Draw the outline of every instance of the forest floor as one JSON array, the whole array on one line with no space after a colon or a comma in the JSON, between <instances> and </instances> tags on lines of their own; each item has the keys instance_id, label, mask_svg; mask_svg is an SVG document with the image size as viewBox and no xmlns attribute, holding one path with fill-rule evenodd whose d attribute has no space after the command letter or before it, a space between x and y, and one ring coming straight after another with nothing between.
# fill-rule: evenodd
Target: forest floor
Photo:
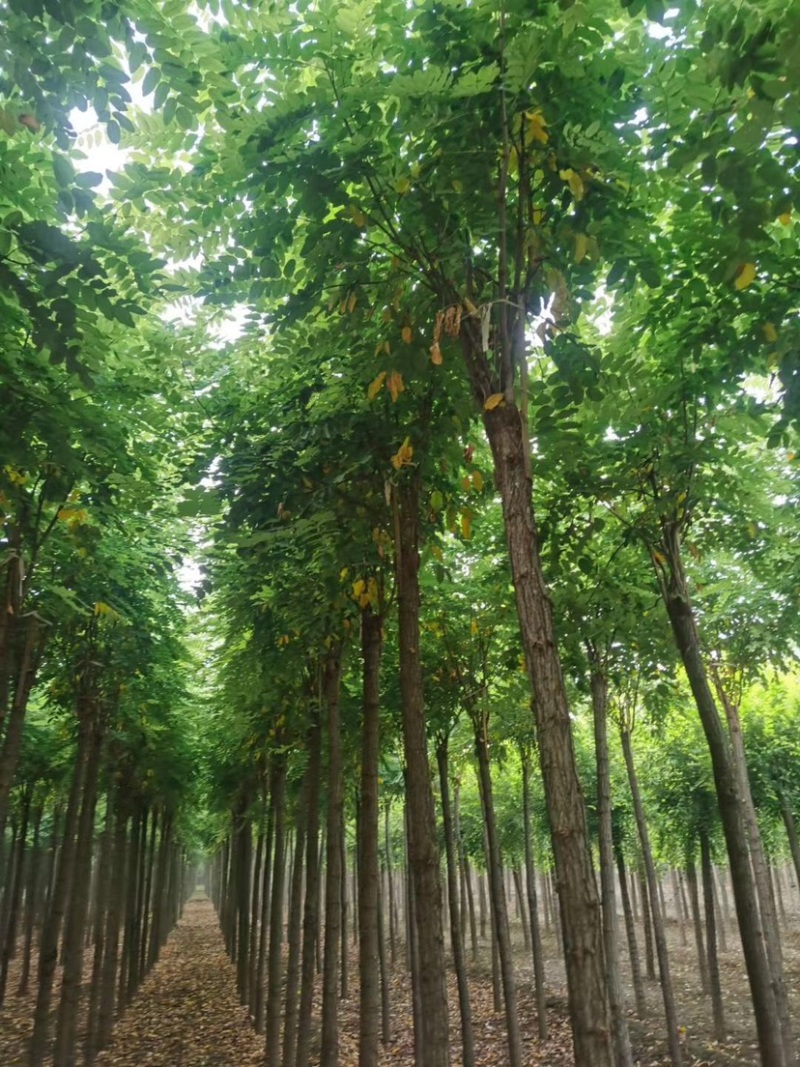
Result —
<instances>
[{"instance_id":1,"label":"forest floor","mask_svg":"<svg viewBox=\"0 0 800 1067\"><path fill-rule=\"evenodd\" d=\"M111 1045L97 1061L97 1067L243 1067L263 1063L263 1038L252 1031L245 1009L239 1006L233 969L227 958L212 905L207 899L193 899L167 942L158 964L115 1029ZM724 1046L711 1041L710 1005L700 992L696 958L692 944L682 945L676 928L670 928L670 955L687 1067L756 1067L758 1057L741 955L734 932L728 932L728 950L720 955L728 1037ZM546 934L550 1039L544 1044L537 1041L529 956L522 942L521 930L515 930L520 1016L526 1067L572 1067L562 963L557 960L555 938ZM475 1029L476 1063L481 1067L500 1067L507 1063L503 1014L493 1010L489 952L485 950L471 969L471 998ZM414 1061L409 988L404 969L398 962L392 981L392 1041L381 1052L382 1067L412 1067ZM651 980L648 984L648 1017L643 1023L630 1016L636 1067L659 1067L667 1063L659 985ZM4 1067L24 1067L33 1003L11 994L0 1017L0 1064ZM354 947L350 957L349 994L341 1004L340 1061L343 1067L357 1065L358 1017L357 958ZM800 923L786 923L784 943L786 976L796 1020L800 1015ZM459 1064L457 999L454 984L450 991L453 1064ZM318 1053L317 1032L312 1041L312 1052ZM13 967L8 989L15 989Z\"/></svg>"}]
</instances>

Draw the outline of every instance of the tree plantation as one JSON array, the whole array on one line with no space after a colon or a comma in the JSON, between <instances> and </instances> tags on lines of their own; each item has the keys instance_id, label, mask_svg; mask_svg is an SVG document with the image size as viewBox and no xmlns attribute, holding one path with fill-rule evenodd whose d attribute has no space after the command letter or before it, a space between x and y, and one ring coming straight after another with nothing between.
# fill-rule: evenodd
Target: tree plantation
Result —
<instances>
[{"instance_id":1,"label":"tree plantation","mask_svg":"<svg viewBox=\"0 0 800 1067\"><path fill-rule=\"evenodd\" d=\"M800 997L800 70L800 0L120 0L0 0L0 1065L12 1067L486 1067L798 1067Z\"/></svg>"}]
</instances>

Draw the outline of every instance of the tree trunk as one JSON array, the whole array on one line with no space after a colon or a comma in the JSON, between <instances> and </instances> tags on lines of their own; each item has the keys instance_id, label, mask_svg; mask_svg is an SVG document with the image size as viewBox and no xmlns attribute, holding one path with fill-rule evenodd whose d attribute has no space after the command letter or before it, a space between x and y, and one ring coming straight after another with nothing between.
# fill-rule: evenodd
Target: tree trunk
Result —
<instances>
[{"instance_id":1,"label":"tree trunk","mask_svg":"<svg viewBox=\"0 0 800 1067\"><path fill-rule=\"evenodd\" d=\"M482 414L493 456L496 482L502 501L505 529L526 665L532 687L540 757L556 870L576 1067L610 1067L612 1057L600 908L591 857L582 786L577 771L567 699L554 629L551 600L543 576L532 499L532 486L523 420L507 389L504 403ZM478 322L466 317L462 321L462 347L475 394L483 402L492 390Z\"/></svg>"},{"instance_id":2,"label":"tree trunk","mask_svg":"<svg viewBox=\"0 0 800 1067\"><path fill-rule=\"evenodd\" d=\"M327 715L328 762L328 790L324 953L322 1004L322 1029L320 1067L337 1067L339 1046L338 1007L339 960L342 914L341 910L342 872L341 830L343 807L341 729L339 698L341 667L340 650L337 645L327 656L324 671L324 686Z\"/></svg>"},{"instance_id":3,"label":"tree trunk","mask_svg":"<svg viewBox=\"0 0 800 1067\"><path fill-rule=\"evenodd\" d=\"M45 806L39 804L34 821L34 833L31 851L31 859L25 896L24 943L22 964L17 995L22 996L28 992L34 934L42 893L42 870L41 823ZM57 817L54 812L54 822Z\"/></svg>"},{"instance_id":4,"label":"tree trunk","mask_svg":"<svg viewBox=\"0 0 800 1067\"><path fill-rule=\"evenodd\" d=\"M522 1067L522 1047L517 1008L516 985L509 932L508 915L501 856L497 832L489 756L488 721L484 708L474 710L473 718L488 849L488 870L493 906L494 923L503 989L510 1067Z\"/></svg>"},{"instance_id":5,"label":"tree trunk","mask_svg":"<svg viewBox=\"0 0 800 1067\"><path fill-rule=\"evenodd\" d=\"M781 813L790 848L798 889L800 889L800 842L792 809L789 799L784 791L780 791L778 795Z\"/></svg>"},{"instance_id":6,"label":"tree trunk","mask_svg":"<svg viewBox=\"0 0 800 1067\"><path fill-rule=\"evenodd\" d=\"M590 650L591 669L590 682L592 697L597 784L597 804L600 863L600 876L606 970L615 1060L616 1067L633 1067L632 1055L619 962L620 957L615 888L611 788L607 735L608 685L606 676L599 668L594 653Z\"/></svg>"},{"instance_id":7,"label":"tree trunk","mask_svg":"<svg viewBox=\"0 0 800 1067\"><path fill-rule=\"evenodd\" d=\"M420 603L419 576L419 474L415 471L406 473L395 491L396 525L396 569L398 604L400 682L404 747L407 776L407 808L410 831L409 856L418 940L420 991L425 1010L421 1020L425 1067L450 1067L447 1000L440 869L434 804L428 760L419 625Z\"/></svg>"},{"instance_id":8,"label":"tree trunk","mask_svg":"<svg viewBox=\"0 0 800 1067\"><path fill-rule=\"evenodd\" d=\"M673 1067L681 1067L683 1060L678 1022L670 971L665 932L658 894L658 881L649 839L649 835L632 753L630 734L627 729L621 728L621 740L645 869L647 894L643 893L643 904L649 895L650 908L664 1008L670 1059Z\"/></svg>"},{"instance_id":9,"label":"tree trunk","mask_svg":"<svg viewBox=\"0 0 800 1067\"><path fill-rule=\"evenodd\" d=\"M127 830L128 816L122 802L118 801L116 814L109 904L106 917L105 945L96 1038L92 1046L87 1046L86 1061L89 1066L93 1061L94 1055L108 1044L114 1019L116 980L119 957L120 936L126 908L127 880L129 850Z\"/></svg>"},{"instance_id":10,"label":"tree trunk","mask_svg":"<svg viewBox=\"0 0 800 1067\"><path fill-rule=\"evenodd\" d=\"M669 568L669 579L664 582L663 593L672 630L696 704L710 751L717 795L731 871L740 934L753 1002L761 1059L764 1067L781 1067L785 1062L781 1024L772 984L772 978L762 936L756 891L750 860L747 836L743 822L741 800L729 741L718 712L700 649L700 642L685 575L678 530L671 526L665 526L662 544Z\"/></svg>"},{"instance_id":11,"label":"tree trunk","mask_svg":"<svg viewBox=\"0 0 800 1067\"><path fill-rule=\"evenodd\" d=\"M390 831L390 800L387 800L385 808L384 834L385 838L385 854L387 878L389 911L388 920L391 962L393 967L396 961L396 927L395 923L396 915L394 880L394 867L392 855L392 847Z\"/></svg>"},{"instance_id":12,"label":"tree trunk","mask_svg":"<svg viewBox=\"0 0 800 1067\"><path fill-rule=\"evenodd\" d=\"M0 933L0 944L2 951L0 966L0 1008L4 1002L10 962L15 953L19 914L22 895L27 850L27 838L32 800L32 787L28 786L23 792L19 831L16 842L16 858L11 865L10 878L5 888L2 929ZM38 808L35 820L34 849L38 838L39 825L41 820L41 808Z\"/></svg>"},{"instance_id":13,"label":"tree trunk","mask_svg":"<svg viewBox=\"0 0 800 1067\"><path fill-rule=\"evenodd\" d=\"M645 992L641 969L641 964L636 934L636 925L630 895L623 850L620 842L614 838L614 851L617 867L624 921L628 946L631 971L631 978L634 992L637 1014L640 1020L645 1020L647 1012L647 1008Z\"/></svg>"},{"instance_id":14,"label":"tree trunk","mask_svg":"<svg viewBox=\"0 0 800 1067\"><path fill-rule=\"evenodd\" d=\"M461 833L460 818L460 788L457 782L454 791L454 830L459 866L462 872L464 885L466 893L466 910L469 923L472 957L475 962L478 957L478 946L476 918L471 868L466 853ZM464 923L465 910L462 906L462 927Z\"/></svg>"},{"instance_id":15,"label":"tree trunk","mask_svg":"<svg viewBox=\"0 0 800 1067\"><path fill-rule=\"evenodd\" d=\"M97 878L95 891L94 938L94 948L84 1050L86 1059L91 1063L92 1054L90 1050L95 1049L99 1009L102 990L103 963L105 954L107 913L113 872L111 862L114 834L114 808L109 798L106 807L106 813L97 866Z\"/></svg>"},{"instance_id":16,"label":"tree trunk","mask_svg":"<svg viewBox=\"0 0 800 1067\"><path fill-rule=\"evenodd\" d=\"M61 991L53 1060L54 1067L74 1067L76 1060L77 1026L82 983L86 922L88 911L92 846L102 742L102 735L95 708L88 708L86 714L90 717L89 730L91 731L75 851L75 871L65 925L62 950L63 964Z\"/></svg>"},{"instance_id":17,"label":"tree trunk","mask_svg":"<svg viewBox=\"0 0 800 1067\"><path fill-rule=\"evenodd\" d=\"M280 1063L281 1041L281 1011L282 995L281 976L282 966L281 951L283 936L283 907L285 868L285 803L286 765L284 756L280 753L275 759L272 778L274 821L274 859L270 898L269 943L267 970L267 982L265 1060L266 1067L276 1067Z\"/></svg>"},{"instance_id":18,"label":"tree trunk","mask_svg":"<svg viewBox=\"0 0 800 1067\"><path fill-rule=\"evenodd\" d=\"M250 1010L256 1032L264 1033L265 989L269 923L270 887L273 870L274 806L272 795L272 788L270 784L270 797L264 851L264 857L261 895L260 918L258 945L258 957L256 963L256 977L250 1004Z\"/></svg>"},{"instance_id":19,"label":"tree trunk","mask_svg":"<svg viewBox=\"0 0 800 1067\"><path fill-rule=\"evenodd\" d=\"M701 864L706 925L706 936L708 971L712 1004L712 1010L715 1040L722 1044L725 1040L725 1030L724 1013L717 948L716 925L713 885L713 869L711 861L710 845L707 831L702 827L700 834Z\"/></svg>"},{"instance_id":20,"label":"tree trunk","mask_svg":"<svg viewBox=\"0 0 800 1067\"><path fill-rule=\"evenodd\" d=\"M698 961L698 971L700 978L702 992L707 995L710 991L707 957L703 936L703 927L700 909L696 867L694 856L688 854L686 864L686 873L689 890L690 901L695 937L695 942Z\"/></svg>"},{"instance_id":21,"label":"tree trunk","mask_svg":"<svg viewBox=\"0 0 800 1067\"><path fill-rule=\"evenodd\" d=\"M527 900L531 937L531 944L534 979L534 988L537 1011L537 1020L538 1036L541 1041L547 1041L548 1030L544 965L544 958L538 910L536 879L531 832L530 787L530 753L524 746L521 750L522 775L523 823Z\"/></svg>"},{"instance_id":22,"label":"tree trunk","mask_svg":"<svg viewBox=\"0 0 800 1067\"><path fill-rule=\"evenodd\" d=\"M33 686L43 645L38 621L32 615L16 625L24 625L24 634L15 690L0 751L0 885L4 876L2 868L2 845L4 841L10 791L13 783L21 746L23 728L29 696Z\"/></svg>"},{"instance_id":23,"label":"tree trunk","mask_svg":"<svg viewBox=\"0 0 800 1067\"><path fill-rule=\"evenodd\" d=\"M377 1067L379 1051L380 1023L380 971L378 914L380 887L380 876L378 852L379 802L378 792L380 697L380 669L383 617L367 608L361 615L363 671L363 712L358 840L358 917L360 994L359 1067Z\"/></svg>"},{"instance_id":24,"label":"tree trunk","mask_svg":"<svg viewBox=\"0 0 800 1067\"><path fill-rule=\"evenodd\" d=\"M89 724L82 722L79 727L78 744L74 762L73 773L62 832L62 842L49 907L43 923L39 953L37 998L28 1058L29 1067L43 1067L50 1029L50 1018L54 980L58 958L59 940L75 864L76 836L92 737Z\"/></svg>"},{"instance_id":25,"label":"tree trunk","mask_svg":"<svg viewBox=\"0 0 800 1067\"><path fill-rule=\"evenodd\" d=\"M311 1022L316 966L316 947L318 924L319 892L319 814L321 767L321 727L319 707L312 704L308 743L309 758L308 771L309 790L308 794L306 844L306 869L302 945L300 998L298 1013L297 1051L295 1067L307 1067L309 1058L311 1033Z\"/></svg>"},{"instance_id":26,"label":"tree trunk","mask_svg":"<svg viewBox=\"0 0 800 1067\"><path fill-rule=\"evenodd\" d=\"M643 932L645 947L646 972L649 980L655 981L655 955L653 937L653 921L651 915L651 911L646 872L642 863L637 870L637 881L641 906L643 925Z\"/></svg>"},{"instance_id":27,"label":"tree trunk","mask_svg":"<svg viewBox=\"0 0 800 1067\"><path fill-rule=\"evenodd\" d=\"M462 1067L474 1067L475 1057L469 989L464 946L459 913L457 867L453 837L454 833L451 807L448 762L448 749L449 735L445 734L437 746L437 753L447 870L447 886L450 905L450 929L454 968L456 973L462 1038Z\"/></svg>"},{"instance_id":28,"label":"tree trunk","mask_svg":"<svg viewBox=\"0 0 800 1067\"><path fill-rule=\"evenodd\" d=\"M303 785L298 797L295 815L295 845L291 881L287 937L288 953L286 977L283 1048L282 1059L283 1067L294 1067L297 1047L298 997L300 978L300 964L303 898L303 878L306 826L308 817L309 775L310 763L306 770Z\"/></svg>"}]
</instances>

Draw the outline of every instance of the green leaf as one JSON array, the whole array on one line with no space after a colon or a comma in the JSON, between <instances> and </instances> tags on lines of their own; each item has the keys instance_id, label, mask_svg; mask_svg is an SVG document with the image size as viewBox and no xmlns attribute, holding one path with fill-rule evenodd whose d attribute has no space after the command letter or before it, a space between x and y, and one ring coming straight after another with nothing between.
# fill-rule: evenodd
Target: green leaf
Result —
<instances>
[{"instance_id":1,"label":"green leaf","mask_svg":"<svg viewBox=\"0 0 800 1067\"><path fill-rule=\"evenodd\" d=\"M142 82L142 94L146 96L153 92L159 84L161 76L159 67L151 66L147 71Z\"/></svg>"}]
</instances>

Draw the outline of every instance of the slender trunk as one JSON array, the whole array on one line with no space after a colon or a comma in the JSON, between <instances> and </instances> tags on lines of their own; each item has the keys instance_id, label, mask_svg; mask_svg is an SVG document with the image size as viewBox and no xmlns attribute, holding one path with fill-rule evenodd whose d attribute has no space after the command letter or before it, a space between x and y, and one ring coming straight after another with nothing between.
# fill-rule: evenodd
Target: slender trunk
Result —
<instances>
[{"instance_id":1,"label":"slender trunk","mask_svg":"<svg viewBox=\"0 0 800 1067\"><path fill-rule=\"evenodd\" d=\"M764 1067L781 1067L785 1062L782 1029L767 956L763 942L756 890L750 860L748 843L742 817L742 805L729 741L718 712L700 649L700 641L685 576L678 529L665 525L662 543L669 568L669 580L664 582L664 597L673 634L690 684L709 748L731 872L740 934L753 1002L761 1059Z\"/></svg>"},{"instance_id":2,"label":"slender trunk","mask_svg":"<svg viewBox=\"0 0 800 1067\"><path fill-rule=\"evenodd\" d=\"M790 848L798 888L800 888L800 844L794 816L789 798L784 791L779 791L778 797L780 806L781 814Z\"/></svg>"},{"instance_id":3,"label":"slender trunk","mask_svg":"<svg viewBox=\"0 0 800 1067\"><path fill-rule=\"evenodd\" d=\"M420 977L420 963L416 914L416 905L412 882L408 867L408 857L411 851L410 839L411 831L407 804L404 809L406 836L406 862L404 866L405 883L406 930L407 958L411 981L414 1058L414 1064L425 1064L424 1049L423 1016L424 1010Z\"/></svg>"},{"instance_id":4,"label":"slender trunk","mask_svg":"<svg viewBox=\"0 0 800 1067\"><path fill-rule=\"evenodd\" d=\"M265 833L264 826L264 804L262 799L262 808L259 821L255 854L252 876L251 904L248 955L249 959L249 968L247 981L248 997L247 1003L251 1018L254 1014L254 1009L259 957L258 953L260 932L259 923L261 908L261 893L263 877Z\"/></svg>"},{"instance_id":5,"label":"slender trunk","mask_svg":"<svg viewBox=\"0 0 800 1067\"><path fill-rule=\"evenodd\" d=\"M242 796L233 832L236 839L237 887L237 950L236 963L237 985L240 1001L244 1005L249 1002L248 978L250 973L250 961L248 953L250 942L250 922L251 900L250 894L252 851L252 829L247 817L249 797Z\"/></svg>"},{"instance_id":6,"label":"slender trunk","mask_svg":"<svg viewBox=\"0 0 800 1067\"><path fill-rule=\"evenodd\" d=\"M504 403L482 413L494 460L495 478L502 501L505 529L525 660L533 692L539 751L556 869L576 1067L610 1067L612 1057L600 908L592 863L582 787L576 765L568 704L554 628L552 602L543 577L532 499L532 485L524 420L507 389ZM478 320L464 317L461 327L462 348L474 391L482 404L493 391Z\"/></svg>"},{"instance_id":7,"label":"slender trunk","mask_svg":"<svg viewBox=\"0 0 800 1067\"><path fill-rule=\"evenodd\" d=\"M522 1047L517 1008L516 985L509 931L507 905L500 849L498 841L489 755L488 722L485 712L479 709L474 716L475 736L488 848L488 867L502 983L506 1020L510 1067L522 1067Z\"/></svg>"},{"instance_id":8,"label":"slender trunk","mask_svg":"<svg viewBox=\"0 0 800 1067\"><path fill-rule=\"evenodd\" d=\"M322 1005L322 1027L320 1067L337 1067L339 1048L338 1001L339 959L342 915L341 908L342 873L341 830L343 806L340 701L341 653L337 645L327 656L324 671L324 686L327 715L328 765L328 793L324 949Z\"/></svg>"},{"instance_id":9,"label":"slender trunk","mask_svg":"<svg viewBox=\"0 0 800 1067\"><path fill-rule=\"evenodd\" d=\"M679 931L680 943L683 948L687 945L686 922L686 918L683 906L683 901L679 879L677 870L673 868L671 872L671 886Z\"/></svg>"},{"instance_id":10,"label":"slender trunk","mask_svg":"<svg viewBox=\"0 0 800 1067\"><path fill-rule=\"evenodd\" d=\"M91 1054L88 1050L95 1048L97 1030L105 949L106 920L111 888L112 869L111 860L114 832L114 808L109 800L106 807L106 813L97 866L97 878L95 891L94 936L94 948L84 1050L86 1059L91 1060Z\"/></svg>"},{"instance_id":11,"label":"slender trunk","mask_svg":"<svg viewBox=\"0 0 800 1067\"><path fill-rule=\"evenodd\" d=\"M664 1008L670 1059L673 1067L681 1067L683 1060L678 1022L670 971L665 932L658 894L658 881L651 849L648 830L634 763L629 730L621 727L621 739L645 870L647 893L643 892L643 902L649 897L650 908Z\"/></svg>"},{"instance_id":12,"label":"slender trunk","mask_svg":"<svg viewBox=\"0 0 800 1067\"><path fill-rule=\"evenodd\" d=\"M384 921L383 892L379 885L378 904L378 944L381 990L381 1042L385 1047L391 1042L391 1005L390 986L387 966Z\"/></svg>"},{"instance_id":13,"label":"slender trunk","mask_svg":"<svg viewBox=\"0 0 800 1067\"><path fill-rule=\"evenodd\" d=\"M162 839L160 849L157 853L157 834L159 827L159 819L158 808L154 806L151 819L151 828L150 843L146 867L141 914L141 930L137 968L137 989L148 969L148 960L154 959L154 954L147 954L151 938L156 946L159 942L159 925L157 919L161 913L161 894L158 889L163 890L163 883L158 882L155 899L153 895L153 888L157 854L159 858L164 851L166 844L163 820L160 827Z\"/></svg>"},{"instance_id":14,"label":"slender trunk","mask_svg":"<svg viewBox=\"0 0 800 1067\"><path fill-rule=\"evenodd\" d=\"M42 852L40 835L44 806L39 804L34 820L34 832L31 853L31 860L25 897L24 942L22 965L17 992L18 997L25 995L28 990L34 934L41 896L41 881Z\"/></svg>"},{"instance_id":15,"label":"slender trunk","mask_svg":"<svg viewBox=\"0 0 800 1067\"><path fill-rule=\"evenodd\" d=\"M2 931L0 931L0 945L2 945L2 957L0 963L0 1008L4 1002L10 962L15 953L19 913L22 896L27 849L27 837L32 801L32 789L28 786L23 793L19 832L16 841L16 857L11 867L11 876L5 888ZM42 808L38 808L35 820L34 849L38 833Z\"/></svg>"},{"instance_id":16,"label":"slender trunk","mask_svg":"<svg viewBox=\"0 0 800 1067\"><path fill-rule=\"evenodd\" d=\"M409 855L417 931L420 993L425 1007L421 1022L426 1067L450 1067L447 1000L440 867L433 796L428 759L419 624L420 607L419 570L419 476L416 471L407 473L395 492L397 536L395 545L399 627L399 652L403 734L407 777L407 807L410 832Z\"/></svg>"},{"instance_id":17,"label":"slender trunk","mask_svg":"<svg viewBox=\"0 0 800 1067\"><path fill-rule=\"evenodd\" d=\"M630 895L623 850L620 842L614 838L614 851L617 867L624 921L628 946L631 971L631 976L637 1013L640 1020L644 1020L647 1012L647 1006L639 951L636 934L636 925Z\"/></svg>"},{"instance_id":18,"label":"slender trunk","mask_svg":"<svg viewBox=\"0 0 800 1067\"><path fill-rule=\"evenodd\" d=\"M302 788L298 797L294 820L296 829L294 855L291 879L287 937L288 953L286 977L283 1048L282 1059L283 1067L294 1067L297 1048L298 996L300 980L300 959L302 926L303 878L306 825L308 817L309 771L307 767Z\"/></svg>"},{"instance_id":19,"label":"slender trunk","mask_svg":"<svg viewBox=\"0 0 800 1067\"><path fill-rule=\"evenodd\" d=\"M88 723L80 723L72 780L62 830L62 840L49 907L44 920L40 942L37 998L28 1057L29 1067L42 1067L46 1051L50 1030L50 1018L54 981L58 958L59 940L75 863L76 835L92 737Z\"/></svg>"},{"instance_id":20,"label":"slender trunk","mask_svg":"<svg viewBox=\"0 0 800 1067\"><path fill-rule=\"evenodd\" d=\"M127 879L129 851L127 829L129 817L126 810L119 801L116 815L112 864L111 893L106 919L105 940L106 944L101 983L101 992L98 1014L96 1042L87 1048L86 1061L91 1064L95 1054L108 1044L114 1019L116 980L119 958L120 936L126 909Z\"/></svg>"},{"instance_id":21,"label":"slender trunk","mask_svg":"<svg viewBox=\"0 0 800 1067\"><path fill-rule=\"evenodd\" d=\"M462 1067L474 1067L475 1055L469 989L464 946L459 914L457 867L453 838L454 834L450 798L448 762L448 735L444 735L437 747L437 753L447 870L447 886L450 905L450 929L454 968L456 973L462 1038Z\"/></svg>"},{"instance_id":22,"label":"slender trunk","mask_svg":"<svg viewBox=\"0 0 800 1067\"><path fill-rule=\"evenodd\" d=\"M466 896L472 956L473 960L477 960L478 954L477 927L471 869L462 838L460 822L460 788L457 782L454 791L454 829L459 865L462 871ZM463 910L462 912L462 926L463 924Z\"/></svg>"},{"instance_id":23,"label":"slender trunk","mask_svg":"<svg viewBox=\"0 0 800 1067\"><path fill-rule=\"evenodd\" d=\"M528 912L531 932L531 940L538 1033L540 1041L547 1041L548 1031L544 966L544 957L538 911L536 880L531 832L530 780L530 755L528 749L522 748L522 759L523 828Z\"/></svg>"},{"instance_id":24,"label":"slender trunk","mask_svg":"<svg viewBox=\"0 0 800 1067\"><path fill-rule=\"evenodd\" d=\"M342 1000L347 999L349 995L349 962L348 939L349 906L348 891L347 864L346 832L344 820L344 810L342 810L338 837L341 854L341 921L340 936L341 940L340 955L340 978L339 995Z\"/></svg>"},{"instance_id":25,"label":"slender trunk","mask_svg":"<svg viewBox=\"0 0 800 1067\"><path fill-rule=\"evenodd\" d=\"M377 1067L379 1052L380 1022L380 974L378 913L380 889L380 877L378 849L379 809L379 731L380 709L380 669L383 617L367 608L361 615L363 671L363 712L358 843L358 915L360 995L359 1067Z\"/></svg>"},{"instance_id":26,"label":"slender trunk","mask_svg":"<svg viewBox=\"0 0 800 1067\"><path fill-rule=\"evenodd\" d=\"M270 884L273 868L274 807L270 788L270 801L267 822L261 895L261 907L258 949L258 956L256 964L256 980L252 993L250 1010L257 1033L263 1033L264 1027L265 992L266 968L269 924Z\"/></svg>"},{"instance_id":27,"label":"slender trunk","mask_svg":"<svg viewBox=\"0 0 800 1067\"><path fill-rule=\"evenodd\" d=\"M308 1067L311 1030L311 1019L315 974L315 953L318 924L319 876L319 814L321 763L321 729L319 708L312 704L308 743L309 758L308 771L308 795L306 841L306 869L302 945L300 998L298 1016L297 1053L294 1067Z\"/></svg>"},{"instance_id":28,"label":"slender trunk","mask_svg":"<svg viewBox=\"0 0 800 1067\"><path fill-rule=\"evenodd\" d=\"M394 868L392 856L392 847L390 831L390 800L387 800L385 808L384 834L385 838L385 855L387 878L389 910L388 920L391 963L393 967L396 960L396 912L394 882Z\"/></svg>"},{"instance_id":29,"label":"slender trunk","mask_svg":"<svg viewBox=\"0 0 800 1067\"><path fill-rule=\"evenodd\" d=\"M700 832L701 867L703 879L703 891L705 912L708 972L710 985L715 1040L720 1043L725 1042L725 1030L724 1013L717 948L716 923L713 888L713 874L708 833L703 827Z\"/></svg>"},{"instance_id":30,"label":"slender trunk","mask_svg":"<svg viewBox=\"0 0 800 1067\"><path fill-rule=\"evenodd\" d=\"M650 901L647 884L647 877L643 863L637 870L637 883L641 905L645 949L646 971L649 980L655 981L655 955L653 937L653 924L651 913Z\"/></svg>"},{"instance_id":31,"label":"slender trunk","mask_svg":"<svg viewBox=\"0 0 800 1067\"><path fill-rule=\"evenodd\" d=\"M689 894L695 937L695 942L698 961L698 971L700 978L702 992L707 995L710 990L707 957L703 936L703 927L700 909L697 876L694 856L688 854L686 864L686 875L689 888Z\"/></svg>"},{"instance_id":32,"label":"slender trunk","mask_svg":"<svg viewBox=\"0 0 800 1067\"><path fill-rule=\"evenodd\" d=\"M282 754L276 757L272 778L274 821L274 858L270 900L269 945L267 969L267 984L265 1056L266 1067L277 1067L280 1062L281 1042L282 963L281 952L283 936L283 908L285 868L285 802L286 768L285 759Z\"/></svg>"},{"instance_id":33,"label":"slender trunk","mask_svg":"<svg viewBox=\"0 0 800 1067\"><path fill-rule=\"evenodd\" d=\"M91 732L75 852L75 869L62 946L63 969L53 1061L54 1067L74 1067L76 1059L78 1010L81 997L86 924L89 900L91 856L102 742L102 734L95 709L89 709Z\"/></svg>"},{"instance_id":34,"label":"slender trunk","mask_svg":"<svg viewBox=\"0 0 800 1067\"><path fill-rule=\"evenodd\" d=\"M716 673L717 691L724 707L731 740L731 748L749 841L752 868L757 890L766 952L772 978L773 992L781 1026L785 1067L796 1067L797 1063L782 958L781 937L769 873L769 865L765 852L751 791L738 708L729 698ZM724 893L723 875L720 871L720 884Z\"/></svg>"},{"instance_id":35,"label":"slender trunk","mask_svg":"<svg viewBox=\"0 0 800 1067\"><path fill-rule=\"evenodd\" d=\"M21 623L17 620L17 625L24 625L24 636L13 700L7 719L0 755L0 885L3 881L2 859L2 845L4 841L10 794L21 748L23 728L29 696L33 686L42 649L41 644L40 627L36 619L30 615Z\"/></svg>"},{"instance_id":36,"label":"slender trunk","mask_svg":"<svg viewBox=\"0 0 800 1067\"><path fill-rule=\"evenodd\" d=\"M616 1067L633 1067L633 1062L620 969L619 941L614 874L614 864L611 781L609 762L607 727L608 701L608 682L595 660L595 654L590 650L592 665L590 680L592 697L597 785L597 803L603 931L610 1015L614 1045L614 1056Z\"/></svg>"}]
</instances>

